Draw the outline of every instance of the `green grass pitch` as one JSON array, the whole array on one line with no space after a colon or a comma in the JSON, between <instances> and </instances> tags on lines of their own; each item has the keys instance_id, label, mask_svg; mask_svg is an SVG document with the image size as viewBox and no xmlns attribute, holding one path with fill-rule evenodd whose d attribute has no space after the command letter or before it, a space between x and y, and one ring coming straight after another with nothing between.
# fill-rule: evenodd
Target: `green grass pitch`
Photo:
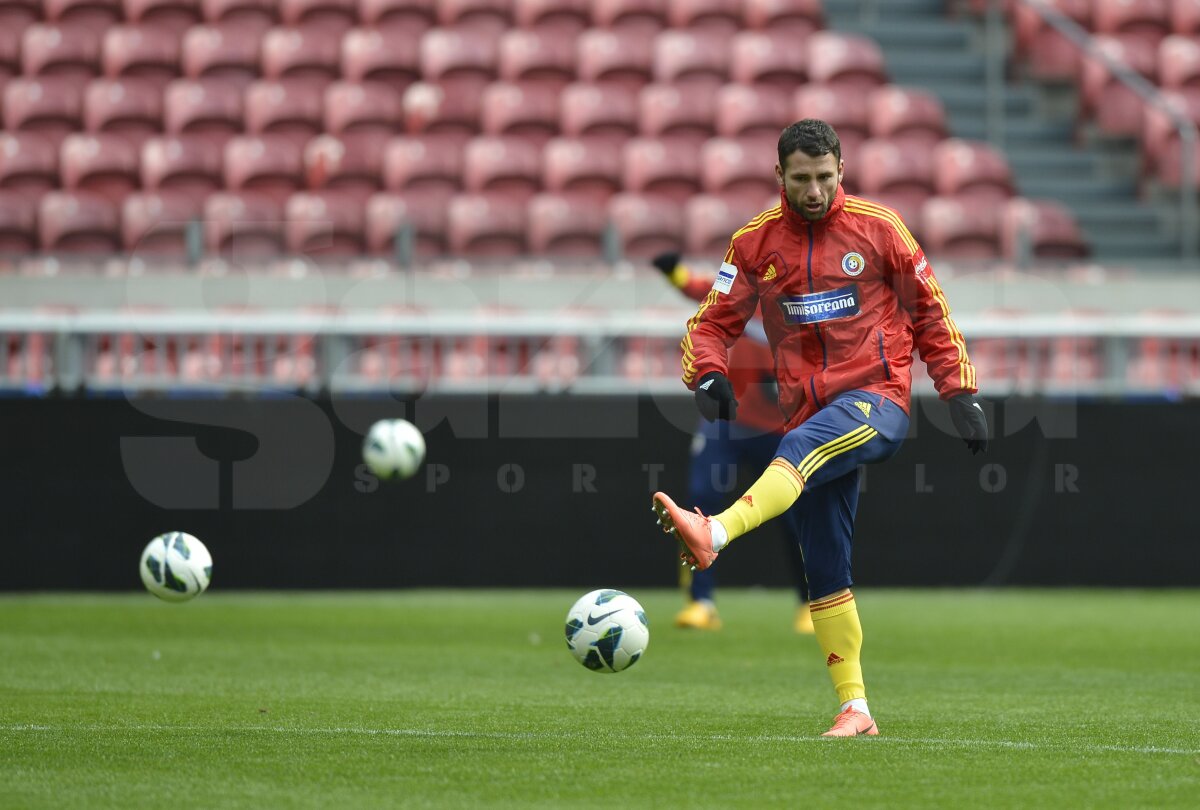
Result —
<instances>
[{"instance_id":1,"label":"green grass pitch","mask_svg":"<svg viewBox=\"0 0 1200 810\"><path fill-rule=\"evenodd\" d=\"M717 634L688 634L670 625L681 598L673 591L633 591L650 616L651 641L645 658L621 675L593 674L574 661L562 640L564 613L582 591L412 591L396 593L237 594L213 592L185 605L166 605L145 594L0 596L0 808L128 808L621 807L1198 807L1200 801L1200 591L884 591L860 588L867 682L881 737L821 740L837 708L815 640L791 633L792 597L783 591L728 590L720 595L725 628Z\"/></svg>"}]
</instances>

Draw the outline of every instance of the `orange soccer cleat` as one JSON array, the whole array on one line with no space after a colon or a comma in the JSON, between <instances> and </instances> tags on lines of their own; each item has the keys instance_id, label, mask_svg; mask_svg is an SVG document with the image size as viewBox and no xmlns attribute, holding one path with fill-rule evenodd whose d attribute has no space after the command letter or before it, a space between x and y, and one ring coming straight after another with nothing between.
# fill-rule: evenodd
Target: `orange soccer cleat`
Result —
<instances>
[{"instance_id":1,"label":"orange soccer cleat","mask_svg":"<svg viewBox=\"0 0 1200 810\"><path fill-rule=\"evenodd\" d=\"M833 726L829 730L820 736L827 737L850 737L862 735L874 736L878 734L878 728L872 717L852 708L848 708L836 716Z\"/></svg>"},{"instance_id":2,"label":"orange soccer cleat","mask_svg":"<svg viewBox=\"0 0 1200 810\"><path fill-rule=\"evenodd\" d=\"M674 535L686 548L679 556L685 563L698 570L707 569L716 560L717 552L713 550L711 523L711 518L703 515L697 507L694 513L684 511L662 492L658 492L653 495L652 507L664 532Z\"/></svg>"}]
</instances>

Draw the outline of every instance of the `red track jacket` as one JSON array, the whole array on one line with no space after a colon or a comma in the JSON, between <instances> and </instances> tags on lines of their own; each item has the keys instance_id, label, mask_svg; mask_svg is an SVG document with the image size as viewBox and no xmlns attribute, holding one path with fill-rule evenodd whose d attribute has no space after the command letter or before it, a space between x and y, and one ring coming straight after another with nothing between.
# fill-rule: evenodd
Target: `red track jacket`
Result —
<instances>
[{"instance_id":1,"label":"red track jacket","mask_svg":"<svg viewBox=\"0 0 1200 810\"><path fill-rule=\"evenodd\" d=\"M846 194L840 187L825 218L812 224L791 209L781 192L781 204L757 216L734 235L716 281L691 321L682 342L684 381L693 391L699 379L712 370L728 374L728 350L760 304L767 337L775 358L775 371L788 429L796 427L842 392L859 389L881 394L908 411L910 404L912 351L915 345L942 399L978 391L963 337L952 319L949 305L925 256L895 210Z\"/></svg>"}]
</instances>

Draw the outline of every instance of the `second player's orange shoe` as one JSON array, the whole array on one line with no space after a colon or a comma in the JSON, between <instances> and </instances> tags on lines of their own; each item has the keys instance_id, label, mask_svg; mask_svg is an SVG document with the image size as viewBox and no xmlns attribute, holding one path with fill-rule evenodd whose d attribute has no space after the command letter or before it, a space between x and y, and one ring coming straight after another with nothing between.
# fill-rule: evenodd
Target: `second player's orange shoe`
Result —
<instances>
[{"instance_id":1,"label":"second player's orange shoe","mask_svg":"<svg viewBox=\"0 0 1200 810\"><path fill-rule=\"evenodd\" d=\"M833 725L830 730L820 736L827 737L851 737L861 735L873 736L878 735L878 728L872 717L864 713L848 707L836 717Z\"/></svg>"},{"instance_id":2,"label":"second player's orange shoe","mask_svg":"<svg viewBox=\"0 0 1200 810\"><path fill-rule=\"evenodd\" d=\"M711 566L717 556L712 543L711 518L703 515L697 507L694 513L685 511L676 505L668 496L661 492L655 492L652 501L652 507L664 532L674 535L686 549L679 555L683 561L698 570L703 570Z\"/></svg>"}]
</instances>

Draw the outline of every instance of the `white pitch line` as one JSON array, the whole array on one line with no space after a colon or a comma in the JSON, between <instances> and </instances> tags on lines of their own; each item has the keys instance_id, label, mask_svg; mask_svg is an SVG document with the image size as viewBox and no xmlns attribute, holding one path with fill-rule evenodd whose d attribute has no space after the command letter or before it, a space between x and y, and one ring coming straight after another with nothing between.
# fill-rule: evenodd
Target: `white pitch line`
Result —
<instances>
[{"instance_id":1,"label":"white pitch line","mask_svg":"<svg viewBox=\"0 0 1200 810\"><path fill-rule=\"evenodd\" d=\"M565 732L544 733L528 732L480 732L453 730L402 728L293 728L274 726L184 726L160 724L54 726L37 724L0 726L0 732L95 732L144 731L268 733L286 735L377 736L519 740L582 738L586 735ZM904 745L930 747L993 748L1015 750L1096 752L1181 755L1200 755L1200 749L1104 744L1079 744L1066 742L1048 744L1023 741L938 738L908 738L882 735L865 742L872 745ZM831 744L829 740L819 736L707 734L694 737L713 742L774 742ZM645 734L629 736L644 739L679 739L674 735Z\"/></svg>"}]
</instances>

